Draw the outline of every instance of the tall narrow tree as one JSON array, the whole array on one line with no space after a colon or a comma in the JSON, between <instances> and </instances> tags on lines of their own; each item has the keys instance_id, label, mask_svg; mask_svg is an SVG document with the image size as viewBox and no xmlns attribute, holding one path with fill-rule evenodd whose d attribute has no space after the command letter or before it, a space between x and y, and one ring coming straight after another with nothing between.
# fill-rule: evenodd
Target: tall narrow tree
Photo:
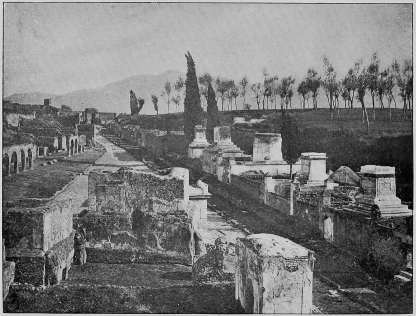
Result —
<instances>
[{"instance_id":1,"label":"tall narrow tree","mask_svg":"<svg viewBox=\"0 0 416 316\"><path fill-rule=\"evenodd\" d=\"M157 112L157 116L158 114L158 99L156 95L151 95L151 99L153 103L155 111Z\"/></svg>"},{"instance_id":2,"label":"tall narrow tree","mask_svg":"<svg viewBox=\"0 0 416 316\"><path fill-rule=\"evenodd\" d=\"M290 166L290 177L292 180L292 167L294 163L298 160L301 154L300 139L300 133L298 127L296 123L289 114L284 111L282 114L282 126L281 130L282 144L282 152L283 158Z\"/></svg>"},{"instance_id":3,"label":"tall narrow tree","mask_svg":"<svg viewBox=\"0 0 416 316\"><path fill-rule=\"evenodd\" d=\"M214 138L214 127L219 126L220 122L220 118L218 109L217 104L215 93L211 84L210 82L208 86L207 97L208 95L207 104L207 128L206 133L208 142L213 142Z\"/></svg>"},{"instance_id":4,"label":"tall narrow tree","mask_svg":"<svg viewBox=\"0 0 416 316\"><path fill-rule=\"evenodd\" d=\"M196 72L194 60L193 61L192 57L189 52L185 56L187 60L187 71L185 85L184 114L184 128L185 136L190 144L194 138L194 129L196 125L202 124L202 120L203 110L201 106L201 102Z\"/></svg>"},{"instance_id":5,"label":"tall narrow tree","mask_svg":"<svg viewBox=\"0 0 416 316\"><path fill-rule=\"evenodd\" d=\"M139 111L138 100L135 94L131 89L130 91L130 103L131 115L134 115L139 114L140 110Z\"/></svg>"},{"instance_id":6,"label":"tall narrow tree","mask_svg":"<svg viewBox=\"0 0 416 316\"><path fill-rule=\"evenodd\" d=\"M136 114L140 114L139 113L142 109L145 103L145 100L144 99L139 97L138 100L139 107L138 109L138 113Z\"/></svg>"}]
</instances>

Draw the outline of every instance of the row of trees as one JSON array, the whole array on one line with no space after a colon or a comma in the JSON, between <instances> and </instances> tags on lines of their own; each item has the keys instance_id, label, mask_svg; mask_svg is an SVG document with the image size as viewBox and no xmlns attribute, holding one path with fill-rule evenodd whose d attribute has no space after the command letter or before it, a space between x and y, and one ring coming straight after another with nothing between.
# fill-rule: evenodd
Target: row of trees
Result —
<instances>
[{"instance_id":1,"label":"row of trees","mask_svg":"<svg viewBox=\"0 0 416 316\"><path fill-rule=\"evenodd\" d=\"M214 78L211 74L205 73L197 78L202 107L208 104L208 88L211 84L214 90L216 102L221 101L221 111L237 109L237 99L241 98L243 109L249 109L253 107L245 101L250 90L258 109L278 108L278 100L280 96L280 108L291 108L295 89L300 98L300 103L303 108L309 107L309 100L312 99L312 108L318 109L318 97L320 90L324 91L333 118L333 111L337 108L339 116L340 98L344 99L344 107L353 108L355 98L359 102L363 110L363 121L368 121L367 111L364 105L364 98L367 92L371 96L373 111L373 119L375 119L375 104L378 99L380 108L391 107L392 103L397 107L395 91L398 90L403 102L403 112L412 111L413 67L411 60L405 60L402 66L396 61L382 70L378 56L374 53L369 65L363 66L362 60L357 60L344 77L338 79L338 74L327 57L323 57L323 72L321 76L314 68L308 69L307 74L295 88L295 79L291 76L280 78L276 75L270 75L266 68L262 68L263 82L250 83L246 75L239 82L218 77ZM177 113L184 98L185 82L181 77L175 82L166 81L161 95L167 103L168 113L171 113L171 103L175 105ZM158 113L158 98L152 94L152 100L156 112Z\"/></svg>"},{"instance_id":2,"label":"row of trees","mask_svg":"<svg viewBox=\"0 0 416 316\"><path fill-rule=\"evenodd\" d=\"M395 86L399 91L398 95L402 98L403 104L403 112L409 111L412 115L413 70L413 66L411 60L405 60L402 66L396 61L382 70L380 66L380 61L376 53L373 53L369 66L362 66L362 60L356 61L353 67L348 70L347 74L344 78L338 79L336 71L326 56L323 60L324 68L324 76L319 80L327 98L332 117L333 115L333 110L338 109L339 116L339 97L341 96L344 101L344 108L348 107L353 108L354 99L358 100L362 108L362 120L367 122L367 129L369 125L368 113L365 106L364 99L367 91L371 98L373 110L373 118L375 121L375 102L377 98L380 108L385 108L385 99L389 110L389 117L391 122L391 106L393 102L397 108L397 104L394 95ZM309 91L306 89L304 96L304 100L308 98ZM301 82L300 86L306 81Z\"/></svg>"}]
</instances>

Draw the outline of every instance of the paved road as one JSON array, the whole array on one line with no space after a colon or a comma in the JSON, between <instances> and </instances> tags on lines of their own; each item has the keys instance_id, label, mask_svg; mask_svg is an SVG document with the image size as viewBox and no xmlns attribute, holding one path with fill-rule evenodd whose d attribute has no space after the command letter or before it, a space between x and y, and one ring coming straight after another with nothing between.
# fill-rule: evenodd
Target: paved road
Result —
<instances>
[{"instance_id":1,"label":"paved road","mask_svg":"<svg viewBox=\"0 0 416 316\"><path fill-rule=\"evenodd\" d=\"M138 161L123 149L113 144L104 137L98 135L96 138L96 142L105 150L104 154L99 158L79 176L71 183L59 194L54 198L53 203L64 203L68 201L71 201L73 205L73 213L76 214L87 208L88 190L88 172L95 170L102 170L115 171L121 167L130 167L136 170L149 170L143 163Z\"/></svg>"}]
</instances>

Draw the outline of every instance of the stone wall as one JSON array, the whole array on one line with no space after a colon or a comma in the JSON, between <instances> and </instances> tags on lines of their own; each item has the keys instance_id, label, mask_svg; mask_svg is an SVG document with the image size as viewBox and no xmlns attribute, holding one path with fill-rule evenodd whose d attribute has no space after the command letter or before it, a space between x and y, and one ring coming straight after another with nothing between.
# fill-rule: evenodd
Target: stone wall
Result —
<instances>
[{"instance_id":1,"label":"stone wall","mask_svg":"<svg viewBox=\"0 0 416 316\"><path fill-rule=\"evenodd\" d=\"M95 137L97 132L96 127L94 124L77 124L78 134L81 135L85 135L86 139L86 144L94 146L95 144Z\"/></svg>"},{"instance_id":2,"label":"stone wall","mask_svg":"<svg viewBox=\"0 0 416 316\"><path fill-rule=\"evenodd\" d=\"M9 261L3 261L2 279L3 289L3 302L7 296L9 292L10 285L14 282L15 274L15 262Z\"/></svg>"},{"instance_id":3,"label":"stone wall","mask_svg":"<svg viewBox=\"0 0 416 316\"><path fill-rule=\"evenodd\" d=\"M290 215L290 201L284 197L275 193L270 192L266 192L265 195L265 199L264 203L269 206L276 209L277 210L281 213L288 215Z\"/></svg>"},{"instance_id":4,"label":"stone wall","mask_svg":"<svg viewBox=\"0 0 416 316\"><path fill-rule=\"evenodd\" d=\"M239 189L243 192L249 195L257 200L263 201L263 190L264 186L263 186L262 182L256 181L251 180L244 177L235 175L231 175L231 185Z\"/></svg>"},{"instance_id":5,"label":"stone wall","mask_svg":"<svg viewBox=\"0 0 416 316\"><path fill-rule=\"evenodd\" d=\"M3 214L3 236L5 240L6 252L7 259L15 262L16 266L16 282L29 283L36 285L40 285L52 283L59 283L63 275L63 271L68 272L72 261L73 253L74 234L72 228L72 214L70 205L66 205L47 206L31 209L12 209L6 210Z\"/></svg>"},{"instance_id":6,"label":"stone wall","mask_svg":"<svg viewBox=\"0 0 416 316\"><path fill-rule=\"evenodd\" d=\"M189 198L189 171L182 168L174 168L166 175L160 175L153 173L121 168L118 172L109 172L95 171L89 173L89 200L91 212L82 218L77 219L77 223L85 229L90 248L100 244L104 241L110 241L109 248L114 249L121 247L121 243L127 243L134 251L144 251L148 253L158 253L172 258L179 257L185 257L192 261L193 237L191 219L187 213ZM121 242L112 237L118 234L131 234L132 238Z\"/></svg>"},{"instance_id":7,"label":"stone wall","mask_svg":"<svg viewBox=\"0 0 416 316\"><path fill-rule=\"evenodd\" d=\"M25 257L19 256L18 257L8 256L7 259L15 263L15 282L23 283L27 283L35 285L45 285L45 255L40 255L38 256L30 256Z\"/></svg>"},{"instance_id":8,"label":"stone wall","mask_svg":"<svg viewBox=\"0 0 416 316\"><path fill-rule=\"evenodd\" d=\"M74 255L74 241L75 231L72 231L70 235L66 238L57 243L46 253L45 272L45 284L48 285L59 284L63 280L67 279L68 273L71 267Z\"/></svg>"},{"instance_id":9,"label":"stone wall","mask_svg":"<svg viewBox=\"0 0 416 316\"><path fill-rule=\"evenodd\" d=\"M10 113L4 113L3 116L3 121L5 120L8 124L12 126L17 127L20 125L20 119L22 118L30 120L34 120L35 118L35 113L33 112L32 114L28 114Z\"/></svg>"},{"instance_id":10,"label":"stone wall","mask_svg":"<svg viewBox=\"0 0 416 316\"><path fill-rule=\"evenodd\" d=\"M57 205L48 209L48 211L44 213L44 222L43 235L44 251L51 249L54 245L71 236L73 231L72 214L73 213L69 211L72 209L72 204L69 202L62 205Z\"/></svg>"}]
</instances>

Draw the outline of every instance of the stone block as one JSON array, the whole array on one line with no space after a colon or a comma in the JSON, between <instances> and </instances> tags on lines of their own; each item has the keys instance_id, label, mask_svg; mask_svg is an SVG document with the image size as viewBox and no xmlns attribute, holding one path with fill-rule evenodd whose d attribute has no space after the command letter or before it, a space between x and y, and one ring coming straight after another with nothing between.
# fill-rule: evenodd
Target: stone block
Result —
<instances>
[{"instance_id":1,"label":"stone block","mask_svg":"<svg viewBox=\"0 0 416 316\"><path fill-rule=\"evenodd\" d=\"M313 252L282 237L268 234L255 234L247 237L238 239L236 251L237 255L237 265L235 274L236 296L247 313L262 313L307 314L312 312L312 301L313 266L314 262Z\"/></svg>"},{"instance_id":2,"label":"stone block","mask_svg":"<svg viewBox=\"0 0 416 316\"><path fill-rule=\"evenodd\" d=\"M326 173L326 161L327 157L325 153L307 152L309 153L301 153L301 173L304 178L305 176L307 180L307 184L312 185L324 185L324 181L329 177Z\"/></svg>"},{"instance_id":3,"label":"stone block","mask_svg":"<svg viewBox=\"0 0 416 316\"><path fill-rule=\"evenodd\" d=\"M3 261L2 281L3 283L3 302L7 296L9 292L10 285L14 282L15 272L15 262L11 261Z\"/></svg>"},{"instance_id":4,"label":"stone block","mask_svg":"<svg viewBox=\"0 0 416 316\"><path fill-rule=\"evenodd\" d=\"M283 161L282 150L281 148L282 144L282 139L280 134L274 133L254 133L253 152L253 162L264 161L268 160L269 161Z\"/></svg>"}]
</instances>

